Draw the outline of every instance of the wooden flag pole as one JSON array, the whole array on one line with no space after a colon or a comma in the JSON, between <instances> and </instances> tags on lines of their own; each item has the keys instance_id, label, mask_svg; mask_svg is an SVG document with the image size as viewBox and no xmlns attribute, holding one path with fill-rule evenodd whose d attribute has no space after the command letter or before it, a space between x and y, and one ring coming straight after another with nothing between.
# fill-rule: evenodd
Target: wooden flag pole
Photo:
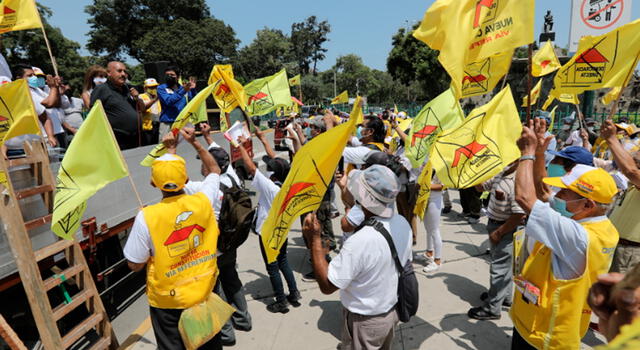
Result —
<instances>
[{"instance_id":1,"label":"wooden flag pole","mask_svg":"<svg viewBox=\"0 0 640 350\"><path fill-rule=\"evenodd\" d=\"M59 76L58 71L57 64L54 56L45 30L44 25L41 27L46 46L50 57L54 72L55 76Z\"/></svg>"},{"instance_id":2,"label":"wooden flag pole","mask_svg":"<svg viewBox=\"0 0 640 350\"><path fill-rule=\"evenodd\" d=\"M531 118L531 100L532 78L532 62L533 48L533 44L529 44L528 49L528 57L527 80L527 94L528 94L526 114L526 119L527 125Z\"/></svg>"}]
</instances>

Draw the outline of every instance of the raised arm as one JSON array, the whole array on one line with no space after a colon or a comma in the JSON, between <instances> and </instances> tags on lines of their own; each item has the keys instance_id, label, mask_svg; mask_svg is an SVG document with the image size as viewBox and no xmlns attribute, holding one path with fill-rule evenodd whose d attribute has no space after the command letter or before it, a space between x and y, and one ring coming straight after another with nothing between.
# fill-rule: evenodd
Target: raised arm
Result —
<instances>
[{"instance_id":1,"label":"raised arm","mask_svg":"<svg viewBox=\"0 0 640 350\"><path fill-rule=\"evenodd\" d=\"M636 186L640 186L640 170L630 153L626 151L616 136L616 128L614 124L611 120L606 120L601 129L601 136L608 144L616 164L622 173Z\"/></svg>"},{"instance_id":2,"label":"raised arm","mask_svg":"<svg viewBox=\"0 0 640 350\"><path fill-rule=\"evenodd\" d=\"M214 141L210 134L211 128L209 124L205 122L199 124L201 132L204 138L207 143L207 145L211 145Z\"/></svg>"},{"instance_id":3,"label":"raised arm","mask_svg":"<svg viewBox=\"0 0 640 350\"><path fill-rule=\"evenodd\" d=\"M246 169L250 175L254 176L257 170L257 168L253 160L249 155L247 151L244 147L243 144L248 141L244 136L240 136L238 139L240 143L239 149Z\"/></svg>"},{"instance_id":4,"label":"raised arm","mask_svg":"<svg viewBox=\"0 0 640 350\"><path fill-rule=\"evenodd\" d=\"M213 156L209 153L207 149L201 145L199 141L197 141L194 128L188 128L186 127L182 129L181 128L180 133L187 142L191 144L198 153L201 160L204 165L205 169L204 175L205 177L211 173L221 174L221 170L219 166Z\"/></svg>"},{"instance_id":5,"label":"raised arm","mask_svg":"<svg viewBox=\"0 0 640 350\"><path fill-rule=\"evenodd\" d=\"M543 119L536 118L534 122L534 131L536 138L536 142L535 157L533 169L533 180L535 185L536 197L542 201L547 202L552 192L549 186L544 183L542 179L547 176L545 155L550 143L554 138L554 136L546 136L547 125L545 120Z\"/></svg>"},{"instance_id":6,"label":"raised arm","mask_svg":"<svg viewBox=\"0 0 640 350\"><path fill-rule=\"evenodd\" d=\"M266 153L270 158L276 158L276 155L274 151L269 144L267 139L265 133L257 128L256 126L255 130L255 134L256 136L260 141L262 143Z\"/></svg>"},{"instance_id":7,"label":"raised arm","mask_svg":"<svg viewBox=\"0 0 640 350\"><path fill-rule=\"evenodd\" d=\"M47 108L54 108L60 106L60 93L59 88L60 77L53 77L49 75L46 78L46 83L49 88L49 95L44 99L41 102L42 105Z\"/></svg>"},{"instance_id":8,"label":"raised arm","mask_svg":"<svg viewBox=\"0 0 640 350\"><path fill-rule=\"evenodd\" d=\"M524 159L521 158L517 169L515 185L515 198L520 207L528 214L531 212L537 200L533 172L533 161ZM534 128L533 121L529 120L528 126L523 126L523 129L521 137L517 142L523 158L535 156L537 138L533 130Z\"/></svg>"}]
</instances>

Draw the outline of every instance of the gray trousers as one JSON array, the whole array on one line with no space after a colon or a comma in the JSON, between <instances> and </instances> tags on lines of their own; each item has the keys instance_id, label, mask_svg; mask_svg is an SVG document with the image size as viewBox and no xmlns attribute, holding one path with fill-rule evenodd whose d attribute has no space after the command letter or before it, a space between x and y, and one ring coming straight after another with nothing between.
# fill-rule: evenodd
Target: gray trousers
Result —
<instances>
[{"instance_id":1,"label":"gray trousers","mask_svg":"<svg viewBox=\"0 0 640 350\"><path fill-rule=\"evenodd\" d=\"M511 300L513 288L512 254L513 246L513 233L516 231L513 231L504 235L500 241L496 244L491 243L490 250L490 287L488 293L488 297L485 302L484 309L493 314L500 314L502 303L506 300ZM487 225L487 230L489 234L501 226L500 225L490 221Z\"/></svg>"},{"instance_id":2,"label":"gray trousers","mask_svg":"<svg viewBox=\"0 0 640 350\"><path fill-rule=\"evenodd\" d=\"M399 321L395 308L384 314L372 316L366 316L353 313L343 307L343 319L342 336L340 350L367 350L382 349L386 350L391 349L392 342L394 334L394 327Z\"/></svg>"},{"instance_id":3,"label":"gray trousers","mask_svg":"<svg viewBox=\"0 0 640 350\"><path fill-rule=\"evenodd\" d=\"M615 251L611 267L610 272L617 272L625 274L630 270L637 264L640 263L640 247L634 246L626 245L619 243Z\"/></svg>"}]
</instances>

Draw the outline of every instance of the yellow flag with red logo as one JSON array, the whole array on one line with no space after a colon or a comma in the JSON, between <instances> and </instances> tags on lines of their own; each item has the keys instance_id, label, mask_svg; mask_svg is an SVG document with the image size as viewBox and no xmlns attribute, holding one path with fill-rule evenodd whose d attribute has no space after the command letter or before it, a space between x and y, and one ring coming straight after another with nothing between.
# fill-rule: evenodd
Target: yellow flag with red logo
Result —
<instances>
[{"instance_id":1,"label":"yellow flag with red logo","mask_svg":"<svg viewBox=\"0 0 640 350\"><path fill-rule=\"evenodd\" d=\"M580 103L579 99L578 99L577 95L573 94L562 94L562 93L558 96L554 96L554 91L552 90L549 94L548 98L547 99L542 107L542 110L547 110L547 109L555 99L558 99L560 102L573 104L575 105L579 105Z\"/></svg>"},{"instance_id":2,"label":"yellow flag with red logo","mask_svg":"<svg viewBox=\"0 0 640 350\"><path fill-rule=\"evenodd\" d=\"M580 40L577 53L558 71L554 79L554 96L562 93L579 94L586 90L593 90L603 88L625 87L637 65L640 54L640 19L620 27L606 34L598 36L585 36Z\"/></svg>"},{"instance_id":3,"label":"yellow flag with red logo","mask_svg":"<svg viewBox=\"0 0 640 350\"><path fill-rule=\"evenodd\" d=\"M509 70L514 50L510 50L505 52L496 54L476 62L467 63L462 72L462 76L453 76L459 72L455 71L450 72L452 79L451 85L454 91L461 91L457 96L463 98L485 94L491 92L502 78L506 75Z\"/></svg>"},{"instance_id":4,"label":"yellow flag with red logo","mask_svg":"<svg viewBox=\"0 0 640 350\"><path fill-rule=\"evenodd\" d=\"M283 69L277 73L268 77L257 79L244 86L244 91L247 96L247 114L250 116L259 116L267 114L279 107L288 107L292 103L289 84L288 85L286 70Z\"/></svg>"},{"instance_id":5,"label":"yellow flag with red logo","mask_svg":"<svg viewBox=\"0 0 640 350\"><path fill-rule=\"evenodd\" d=\"M233 69L231 65L214 65L209 78L208 83L216 86L213 90L212 95L219 108L226 113L230 113L234 108L239 107L244 110L246 109L246 97L242 85L234 79Z\"/></svg>"},{"instance_id":6,"label":"yellow flag with red logo","mask_svg":"<svg viewBox=\"0 0 640 350\"><path fill-rule=\"evenodd\" d=\"M529 97L527 93L523 98L523 100L522 107L526 107L528 105L534 105L536 104L542 89L542 80L541 78L531 91L530 96L531 94L531 103L528 103L528 99Z\"/></svg>"},{"instance_id":7,"label":"yellow flag with red logo","mask_svg":"<svg viewBox=\"0 0 640 350\"><path fill-rule=\"evenodd\" d=\"M440 51L438 59L452 79L452 85L457 96L462 97L461 86L464 68L469 64L474 63L480 64L483 60L500 53L510 52L516 48L534 42L534 0L509 1L505 0L438 0L427 10L419 27L413 32L413 36L429 45L432 49Z\"/></svg>"},{"instance_id":8,"label":"yellow flag with red logo","mask_svg":"<svg viewBox=\"0 0 640 350\"><path fill-rule=\"evenodd\" d=\"M602 104L607 105L614 101L618 96L621 93L622 89L621 87L613 87L608 93L604 95L601 99Z\"/></svg>"},{"instance_id":9,"label":"yellow flag with red logo","mask_svg":"<svg viewBox=\"0 0 640 350\"><path fill-rule=\"evenodd\" d=\"M418 216L421 220L424 219L424 214L427 206L431 191L431 182L433 174L433 169L432 165L430 161L428 161L422 170L417 181L419 188L416 204L414 208L413 213Z\"/></svg>"},{"instance_id":10,"label":"yellow flag with red logo","mask_svg":"<svg viewBox=\"0 0 640 350\"><path fill-rule=\"evenodd\" d=\"M349 101L348 92L349 91L345 90L333 99L332 98L331 104L342 104L350 102Z\"/></svg>"},{"instance_id":11,"label":"yellow flag with red logo","mask_svg":"<svg viewBox=\"0 0 640 350\"><path fill-rule=\"evenodd\" d=\"M290 86L297 86L301 85L301 75L299 74L289 79L288 82Z\"/></svg>"},{"instance_id":12,"label":"yellow flag with red logo","mask_svg":"<svg viewBox=\"0 0 640 350\"><path fill-rule=\"evenodd\" d=\"M323 197L334 174L348 140L356 127L355 118L350 121L333 128L315 137L301 148L296 154L290 171L280 190L274 199L267 218L264 223L261 230L261 239L269 263L275 261L282 245L286 240L291 225L298 215L316 210L320 206ZM357 109L361 109L358 97L352 115L357 114Z\"/></svg>"},{"instance_id":13,"label":"yellow flag with red logo","mask_svg":"<svg viewBox=\"0 0 640 350\"><path fill-rule=\"evenodd\" d=\"M0 33L30 29L41 28L42 24L35 0L5 0L0 3Z\"/></svg>"},{"instance_id":14,"label":"yellow flag with red logo","mask_svg":"<svg viewBox=\"0 0 640 350\"><path fill-rule=\"evenodd\" d=\"M17 80L0 86L0 144L9 139L18 136L28 134L40 134L40 129L28 86L26 80L22 79Z\"/></svg>"},{"instance_id":15,"label":"yellow flag with red logo","mask_svg":"<svg viewBox=\"0 0 640 350\"><path fill-rule=\"evenodd\" d=\"M549 39L536 53L532 58L532 74L534 77L538 77L546 75L560 69L561 65L558 59L552 43Z\"/></svg>"},{"instance_id":16,"label":"yellow flag with red logo","mask_svg":"<svg viewBox=\"0 0 640 350\"><path fill-rule=\"evenodd\" d=\"M520 151L515 142L520 136L522 128L518 112L508 85L487 104L473 110L460 126L454 129L446 130L436 140L430 159L438 177L444 186L451 188L463 189L477 185L484 182L497 174L509 164L520 157Z\"/></svg>"}]
</instances>

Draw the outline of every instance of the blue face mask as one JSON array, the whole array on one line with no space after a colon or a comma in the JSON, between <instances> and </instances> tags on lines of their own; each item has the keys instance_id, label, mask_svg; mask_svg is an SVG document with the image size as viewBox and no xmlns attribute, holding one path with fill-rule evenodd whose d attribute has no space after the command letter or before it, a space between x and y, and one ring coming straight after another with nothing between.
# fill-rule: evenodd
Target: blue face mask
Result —
<instances>
[{"instance_id":1,"label":"blue face mask","mask_svg":"<svg viewBox=\"0 0 640 350\"><path fill-rule=\"evenodd\" d=\"M559 164L549 164L547 171L548 176L551 177L559 177L563 176L567 173L566 172L563 166Z\"/></svg>"},{"instance_id":2,"label":"blue face mask","mask_svg":"<svg viewBox=\"0 0 640 350\"><path fill-rule=\"evenodd\" d=\"M361 135L362 130L362 126L358 126L356 132L356 137L357 139L361 139L362 137L362 133Z\"/></svg>"},{"instance_id":3,"label":"blue face mask","mask_svg":"<svg viewBox=\"0 0 640 350\"><path fill-rule=\"evenodd\" d=\"M38 87L40 88L44 88L46 82L44 77L37 77L38 83Z\"/></svg>"},{"instance_id":4,"label":"blue face mask","mask_svg":"<svg viewBox=\"0 0 640 350\"><path fill-rule=\"evenodd\" d=\"M311 133L311 129L309 128L305 128L304 130L305 136L307 139L311 139L312 137Z\"/></svg>"},{"instance_id":5,"label":"blue face mask","mask_svg":"<svg viewBox=\"0 0 640 350\"><path fill-rule=\"evenodd\" d=\"M569 211L568 211L566 206L567 202L564 200L557 198L554 196L550 198L550 202L549 202L552 209L559 213L563 216L570 218L575 214Z\"/></svg>"},{"instance_id":6,"label":"blue face mask","mask_svg":"<svg viewBox=\"0 0 640 350\"><path fill-rule=\"evenodd\" d=\"M27 78L27 82L29 86L30 87L34 88L38 88L38 77L36 76L32 76Z\"/></svg>"}]
</instances>

